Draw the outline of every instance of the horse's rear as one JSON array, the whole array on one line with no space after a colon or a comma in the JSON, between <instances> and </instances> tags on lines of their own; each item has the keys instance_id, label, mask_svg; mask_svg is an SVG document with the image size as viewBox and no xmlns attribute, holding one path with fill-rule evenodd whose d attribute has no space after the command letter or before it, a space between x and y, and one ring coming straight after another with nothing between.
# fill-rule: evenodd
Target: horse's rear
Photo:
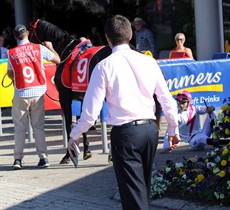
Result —
<instances>
[{"instance_id":1,"label":"horse's rear","mask_svg":"<svg viewBox=\"0 0 230 210\"><path fill-rule=\"evenodd\" d=\"M59 98L62 110L64 114L65 118L67 135L69 140L69 135L71 131L72 119L72 110L71 103L72 105L72 100L76 100L83 101L85 93L84 91L82 92L72 91L72 89L63 85L62 79L63 69L69 57L75 48L79 45L80 41L75 39L69 34L65 31L50 23L46 21L42 20L37 20L31 24L31 30L30 41L37 43L41 43L44 41L51 41L55 50L57 51L61 58L61 64L57 66L57 68L54 80L56 86L59 93ZM104 46L99 49L90 60L88 68L89 79L96 64L111 54L111 48L108 46ZM159 125L160 115L161 109L158 102L156 98L154 98L156 102L157 106L156 114L158 123ZM62 160L64 159L64 163L69 157L68 149L66 154ZM83 135L83 137L83 143L85 140ZM69 68L69 74L71 71ZM88 146L85 147L87 150Z\"/></svg>"}]
</instances>

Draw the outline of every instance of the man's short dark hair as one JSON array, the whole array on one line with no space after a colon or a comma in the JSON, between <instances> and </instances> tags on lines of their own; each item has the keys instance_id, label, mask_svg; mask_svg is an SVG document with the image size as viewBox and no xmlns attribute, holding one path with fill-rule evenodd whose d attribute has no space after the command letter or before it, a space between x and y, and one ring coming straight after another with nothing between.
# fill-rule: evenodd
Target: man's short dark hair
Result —
<instances>
[{"instance_id":1,"label":"man's short dark hair","mask_svg":"<svg viewBox=\"0 0 230 210\"><path fill-rule=\"evenodd\" d=\"M128 43L132 34L132 29L130 21L125 17L121 15L116 15L109 18L108 18L105 24L104 28L105 32L110 39L113 46L124 43Z\"/></svg>"},{"instance_id":2,"label":"man's short dark hair","mask_svg":"<svg viewBox=\"0 0 230 210\"><path fill-rule=\"evenodd\" d=\"M27 31L26 27L24 25L20 24L19 24L14 28L13 32L14 36L18 38L22 38L25 34Z\"/></svg>"}]
</instances>

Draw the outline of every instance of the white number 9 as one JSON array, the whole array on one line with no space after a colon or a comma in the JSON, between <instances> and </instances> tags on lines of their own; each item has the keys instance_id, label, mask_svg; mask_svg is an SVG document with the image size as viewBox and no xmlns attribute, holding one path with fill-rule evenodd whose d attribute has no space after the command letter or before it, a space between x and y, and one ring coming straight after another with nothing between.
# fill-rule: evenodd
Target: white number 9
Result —
<instances>
[{"instance_id":1,"label":"white number 9","mask_svg":"<svg viewBox=\"0 0 230 210\"><path fill-rule=\"evenodd\" d=\"M78 63L77 70L80 75L78 76L78 80L79 82L83 82L85 80L87 71L87 67L88 59L86 58L81 59ZM81 68L82 66L82 70Z\"/></svg>"},{"instance_id":2,"label":"white number 9","mask_svg":"<svg viewBox=\"0 0 230 210\"><path fill-rule=\"evenodd\" d=\"M28 83L32 83L34 80L34 72L32 68L27 66L23 68L23 75L25 79L25 82Z\"/></svg>"}]
</instances>

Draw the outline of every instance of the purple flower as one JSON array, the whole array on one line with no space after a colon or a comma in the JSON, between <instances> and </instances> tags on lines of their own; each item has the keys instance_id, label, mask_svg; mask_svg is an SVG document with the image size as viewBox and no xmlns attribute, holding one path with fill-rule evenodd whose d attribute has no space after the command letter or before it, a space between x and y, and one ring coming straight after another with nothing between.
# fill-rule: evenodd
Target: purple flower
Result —
<instances>
[{"instance_id":1,"label":"purple flower","mask_svg":"<svg viewBox=\"0 0 230 210\"><path fill-rule=\"evenodd\" d=\"M228 116L230 116L230 109L227 109L225 114Z\"/></svg>"},{"instance_id":2,"label":"purple flower","mask_svg":"<svg viewBox=\"0 0 230 210\"><path fill-rule=\"evenodd\" d=\"M216 186L216 190L217 192L221 191L221 187L220 186Z\"/></svg>"}]
</instances>

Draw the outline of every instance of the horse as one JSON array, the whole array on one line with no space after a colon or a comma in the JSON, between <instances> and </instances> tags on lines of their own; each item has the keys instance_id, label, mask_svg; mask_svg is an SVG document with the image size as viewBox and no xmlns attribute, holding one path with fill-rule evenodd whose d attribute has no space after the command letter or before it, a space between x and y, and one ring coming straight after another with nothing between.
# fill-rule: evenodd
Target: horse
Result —
<instances>
[{"instance_id":1,"label":"horse","mask_svg":"<svg viewBox=\"0 0 230 210\"><path fill-rule=\"evenodd\" d=\"M72 100L77 100L83 102L85 91L81 92L73 91L72 88L67 86L63 84L63 75L66 70L65 66L68 61L69 63L69 58L72 54L73 59L71 60L73 61L69 67L68 71L71 72L74 67L74 63L78 60L80 54L81 56L85 54L81 50L82 46L81 41L76 39L72 36L66 31L53 24L48 22L44 20L38 19L30 23L30 41L36 43L40 43L40 44L44 41L51 41L54 48L61 57L61 63L57 67L54 80L56 86L59 93L59 99L62 111L63 111L65 119L67 135L69 141L72 123L72 110L71 108ZM95 65L103 59L110 55L112 51L108 44L105 46L99 46L96 52L90 60L87 70L90 78L92 72ZM90 150L88 149L89 143L86 134L83 134L84 155L85 159L91 157ZM156 112L158 127L159 127L161 108L156 96L154 97L156 104ZM60 164L65 164L69 162L70 155L68 149L67 150L65 155L61 160ZM85 52L90 49L95 47L92 46L86 47ZM78 54L73 52L77 50ZM135 50L135 47L130 46Z\"/></svg>"},{"instance_id":2,"label":"horse","mask_svg":"<svg viewBox=\"0 0 230 210\"><path fill-rule=\"evenodd\" d=\"M67 60L73 51L76 47L80 47L83 45L78 45L82 42L72 36L66 31L51 23L44 20L38 19L34 21L31 21L29 30L30 32L29 40L32 42L41 44L45 41L51 41L55 50L56 50L59 55L61 59L61 63L57 67L54 79L54 82L58 92L59 92L59 100L63 114L64 114L67 136L69 141L72 123L72 110L71 106L72 104L72 100L77 100L82 102L84 98L85 92L75 92L70 88L65 86L62 81L62 76L63 70ZM101 48L91 59L88 68L89 74L89 78L95 65L101 60L108 56L111 52L111 48L108 46L102 46ZM87 159L91 157L91 153L89 149L89 143L85 132L83 135L83 141L84 149L83 160ZM69 163L70 159L68 148L66 153L60 162L60 164L65 164Z\"/></svg>"}]
</instances>

